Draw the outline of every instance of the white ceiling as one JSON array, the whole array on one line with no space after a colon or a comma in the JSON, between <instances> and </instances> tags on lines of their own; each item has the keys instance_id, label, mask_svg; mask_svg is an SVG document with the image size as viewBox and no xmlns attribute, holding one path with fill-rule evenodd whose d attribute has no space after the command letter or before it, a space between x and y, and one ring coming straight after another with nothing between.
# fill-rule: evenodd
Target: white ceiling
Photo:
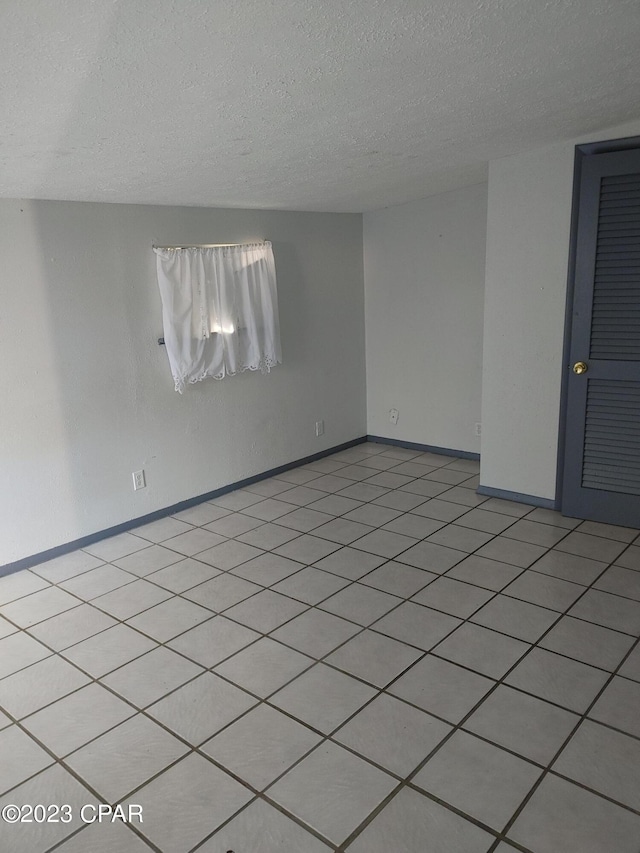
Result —
<instances>
[{"instance_id":1,"label":"white ceiling","mask_svg":"<svg viewBox=\"0 0 640 853\"><path fill-rule=\"evenodd\" d=\"M640 117L639 65L640 3L635 0L277 0L1 0L0 5L0 196L138 203L363 212L484 180L489 160Z\"/></svg>"}]
</instances>

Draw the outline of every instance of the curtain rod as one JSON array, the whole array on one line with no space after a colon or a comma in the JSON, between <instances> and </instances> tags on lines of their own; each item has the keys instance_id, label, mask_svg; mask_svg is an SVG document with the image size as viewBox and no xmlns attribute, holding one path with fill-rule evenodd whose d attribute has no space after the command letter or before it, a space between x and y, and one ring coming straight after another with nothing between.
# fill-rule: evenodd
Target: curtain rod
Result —
<instances>
[{"instance_id":1,"label":"curtain rod","mask_svg":"<svg viewBox=\"0 0 640 853\"><path fill-rule=\"evenodd\" d=\"M262 245L267 241L263 240L257 240L255 241L240 243L212 244L190 244L186 245L182 244L170 245L159 245L153 244L152 249L177 250L187 248L211 248L234 247L259 244Z\"/></svg>"}]
</instances>

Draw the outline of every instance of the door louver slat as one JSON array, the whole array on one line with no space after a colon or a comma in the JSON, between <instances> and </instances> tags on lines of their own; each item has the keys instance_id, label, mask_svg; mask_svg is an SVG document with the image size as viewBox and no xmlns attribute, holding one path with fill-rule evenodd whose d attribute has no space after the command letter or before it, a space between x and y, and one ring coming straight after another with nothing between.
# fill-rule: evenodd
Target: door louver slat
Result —
<instances>
[{"instance_id":1,"label":"door louver slat","mask_svg":"<svg viewBox=\"0 0 640 853\"><path fill-rule=\"evenodd\" d=\"M640 228L635 228L627 222L615 222L607 223L601 222L598 230L598 234L602 234L602 238L615 237L636 237L640 236Z\"/></svg>"},{"instance_id":2,"label":"door louver slat","mask_svg":"<svg viewBox=\"0 0 640 853\"><path fill-rule=\"evenodd\" d=\"M637 185L636 187L626 190L607 191L602 193L601 198L604 201L615 202L619 200L632 200L636 202L640 199L640 189Z\"/></svg>"},{"instance_id":3,"label":"door louver slat","mask_svg":"<svg viewBox=\"0 0 640 853\"><path fill-rule=\"evenodd\" d=\"M610 406L607 414L600 414L597 412L592 412L590 415L590 422L598 422L602 424L611 424L611 416L612 406ZM631 424L637 421L637 416L633 417L627 417L618 410L616 410L616 422L627 422Z\"/></svg>"},{"instance_id":4,"label":"door louver slat","mask_svg":"<svg viewBox=\"0 0 640 853\"><path fill-rule=\"evenodd\" d=\"M624 283L636 283L640 284L640 269L624 268L603 268L595 275L595 280L604 283L608 281L620 281Z\"/></svg>"},{"instance_id":5,"label":"door louver slat","mask_svg":"<svg viewBox=\"0 0 640 853\"><path fill-rule=\"evenodd\" d=\"M598 255L600 265L604 268L611 266L615 266L622 265L626 262L630 264L640 263L640 252L635 252L631 251L623 254L618 253L611 255L604 254L600 252Z\"/></svg>"},{"instance_id":6,"label":"door louver slat","mask_svg":"<svg viewBox=\"0 0 640 853\"><path fill-rule=\"evenodd\" d=\"M601 211L608 212L612 210L623 209L629 208L638 205L639 201L633 198L628 199L620 199L608 201L603 199L601 206Z\"/></svg>"},{"instance_id":7,"label":"door louver slat","mask_svg":"<svg viewBox=\"0 0 640 853\"><path fill-rule=\"evenodd\" d=\"M601 223L606 224L619 221L626 222L637 223L640 212L640 207L634 207L630 206L624 208L623 212L615 207L611 208L611 212L602 212L600 216Z\"/></svg>"},{"instance_id":8,"label":"door louver slat","mask_svg":"<svg viewBox=\"0 0 640 853\"><path fill-rule=\"evenodd\" d=\"M622 328L627 327L631 327L631 330L638 322L632 318L622 317L617 320L619 324ZM597 332L600 328L605 332L609 327L609 322L603 319L599 319L598 321L593 324L593 330Z\"/></svg>"},{"instance_id":9,"label":"door louver slat","mask_svg":"<svg viewBox=\"0 0 640 853\"><path fill-rule=\"evenodd\" d=\"M636 453L640 446L631 442L625 444L620 442L616 442L606 451L614 455L619 451L627 451L634 450ZM594 437L587 442L585 446L596 450L602 446L601 443L594 443ZM602 453L605 451L599 451Z\"/></svg>"}]
</instances>

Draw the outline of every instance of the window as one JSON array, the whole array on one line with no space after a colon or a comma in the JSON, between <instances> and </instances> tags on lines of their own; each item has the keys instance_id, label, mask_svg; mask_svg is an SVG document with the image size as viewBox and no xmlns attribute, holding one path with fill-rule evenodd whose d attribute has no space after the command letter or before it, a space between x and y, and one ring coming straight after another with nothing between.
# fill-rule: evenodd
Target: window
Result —
<instances>
[{"instance_id":1,"label":"window","mask_svg":"<svg viewBox=\"0 0 640 853\"><path fill-rule=\"evenodd\" d=\"M247 370L269 371L276 364L281 363L281 355L275 268L271 242L238 245L177 248L156 247L158 281L163 307L164 338L176 390L182 393L186 384L193 383L209 377L220 379Z\"/></svg>"}]
</instances>

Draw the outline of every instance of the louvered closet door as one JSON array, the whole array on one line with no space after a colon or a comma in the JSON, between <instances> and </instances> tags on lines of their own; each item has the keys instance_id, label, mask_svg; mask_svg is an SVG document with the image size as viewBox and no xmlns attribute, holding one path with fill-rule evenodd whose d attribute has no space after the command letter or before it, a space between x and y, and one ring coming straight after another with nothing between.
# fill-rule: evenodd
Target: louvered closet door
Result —
<instances>
[{"instance_id":1,"label":"louvered closet door","mask_svg":"<svg viewBox=\"0 0 640 853\"><path fill-rule=\"evenodd\" d=\"M583 160L579 203L574 304L572 318L566 427L562 509L564 514L640 528L640 150L590 155ZM586 372L574 372L574 364L586 364Z\"/></svg>"}]
</instances>

